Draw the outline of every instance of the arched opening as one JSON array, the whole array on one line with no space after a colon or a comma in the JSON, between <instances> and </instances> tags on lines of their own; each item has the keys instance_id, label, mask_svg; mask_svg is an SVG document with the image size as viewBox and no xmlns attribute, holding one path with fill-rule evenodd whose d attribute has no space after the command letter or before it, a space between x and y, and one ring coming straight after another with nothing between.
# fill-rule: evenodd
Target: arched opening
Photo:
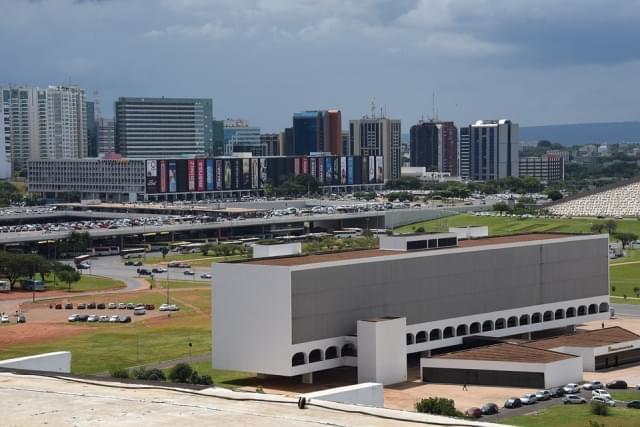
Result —
<instances>
[{"instance_id":1,"label":"arched opening","mask_svg":"<svg viewBox=\"0 0 640 427\"><path fill-rule=\"evenodd\" d=\"M582 316L586 315L587 311L587 307L585 306L579 306L578 309L578 316Z\"/></svg>"},{"instance_id":2,"label":"arched opening","mask_svg":"<svg viewBox=\"0 0 640 427\"><path fill-rule=\"evenodd\" d=\"M518 320L516 316L512 316L508 318L507 323L507 327L510 328L518 326Z\"/></svg>"},{"instance_id":3,"label":"arched opening","mask_svg":"<svg viewBox=\"0 0 640 427\"><path fill-rule=\"evenodd\" d=\"M430 331L429 337L429 341L440 340L441 338L441 330L439 329L434 329Z\"/></svg>"},{"instance_id":4,"label":"arched opening","mask_svg":"<svg viewBox=\"0 0 640 427\"><path fill-rule=\"evenodd\" d=\"M609 310L609 304L605 302L604 302L599 305L599 312L601 313L610 311Z\"/></svg>"},{"instance_id":5,"label":"arched opening","mask_svg":"<svg viewBox=\"0 0 640 427\"><path fill-rule=\"evenodd\" d=\"M454 328L451 326L447 327L446 327L443 332L443 338L450 338L454 336Z\"/></svg>"},{"instance_id":6,"label":"arched opening","mask_svg":"<svg viewBox=\"0 0 640 427\"><path fill-rule=\"evenodd\" d=\"M468 334L468 330L467 325L463 324L462 324L458 326L456 330L456 335L459 336L464 336Z\"/></svg>"},{"instance_id":7,"label":"arched opening","mask_svg":"<svg viewBox=\"0 0 640 427\"><path fill-rule=\"evenodd\" d=\"M495 321L495 328L496 330L503 329L506 327L506 321L504 318L500 318Z\"/></svg>"},{"instance_id":8,"label":"arched opening","mask_svg":"<svg viewBox=\"0 0 640 427\"><path fill-rule=\"evenodd\" d=\"M597 312L597 305L595 304L590 304L588 309L588 313L591 314L596 314Z\"/></svg>"},{"instance_id":9,"label":"arched opening","mask_svg":"<svg viewBox=\"0 0 640 427\"><path fill-rule=\"evenodd\" d=\"M519 323L522 327L522 325L527 325L530 323L530 319L529 315L525 314L520 316Z\"/></svg>"},{"instance_id":10,"label":"arched opening","mask_svg":"<svg viewBox=\"0 0 640 427\"><path fill-rule=\"evenodd\" d=\"M571 318L576 316L576 309L573 307L569 307L566 311L566 318Z\"/></svg>"},{"instance_id":11,"label":"arched opening","mask_svg":"<svg viewBox=\"0 0 640 427\"><path fill-rule=\"evenodd\" d=\"M309 363L311 363L318 362L323 360L322 354L322 350L318 349L313 349L309 354Z\"/></svg>"},{"instance_id":12,"label":"arched opening","mask_svg":"<svg viewBox=\"0 0 640 427\"><path fill-rule=\"evenodd\" d=\"M531 317L531 323L533 324L540 323L542 319L541 313L534 313Z\"/></svg>"},{"instance_id":13,"label":"arched opening","mask_svg":"<svg viewBox=\"0 0 640 427\"><path fill-rule=\"evenodd\" d=\"M334 359L338 357L337 351L337 347L335 346L331 346L327 348L325 352L325 360Z\"/></svg>"},{"instance_id":14,"label":"arched opening","mask_svg":"<svg viewBox=\"0 0 640 427\"><path fill-rule=\"evenodd\" d=\"M416 334L415 339L415 343L422 343L427 341L427 338L426 331L420 331Z\"/></svg>"},{"instance_id":15,"label":"arched opening","mask_svg":"<svg viewBox=\"0 0 640 427\"><path fill-rule=\"evenodd\" d=\"M409 333L407 333L406 336L406 345L410 345L414 344L414 338L413 334Z\"/></svg>"},{"instance_id":16,"label":"arched opening","mask_svg":"<svg viewBox=\"0 0 640 427\"><path fill-rule=\"evenodd\" d=\"M297 352L299 353L295 353L292 358L292 366L296 366L305 364L305 354L302 352Z\"/></svg>"},{"instance_id":17,"label":"arched opening","mask_svg":"<svg viewBox=\"0 0 640 427\"><path fill-rule=\"evenodd\" d=\"M493 322L490 320L486 320L488 321L484 321L482 325L482 332L486 332L494 330L493 329Z\"/></svg>"},{"instance_id":18,"label":"arched opening","mask_svg":"<svg viewBox=\"0 0 640 427\"><path fill-rule=\"evenodd\" d=\"M554 318L557 320L560 319L564 319L565 317L565 313L563 309L557 309L555 312Z\"/></svg>"},{"instance_id":19,"label":"arched opening","mask_svg":"<svg viewBox=\"0 0 640 427\"><path fill-rule=\"evenodd\" d=\"M543 317L543 321L545 322L554 320L553 319L553 312L551 311L545 311Z\"/></svg>"},{"instance_id":20,"label":"arched opening","mask_svg":"<svg viewBox=\"0 0 640 427\"><path fill-rule=\"evenodd\" d=\"M480 332L480 326L481 326L479 322L473 322L470 326L470 334L476 334Z\"/></svg>"},{"instance_id":21,"label":"arched opening","mask_svg":"<svg viewBox=\"0 0 640 427\"><path fill-rule=\"evenodd\" d=\"M357 351L354 344L350 343L349 343L342 345L341 352L341 357L356 357L357 355Z\"/></svg>"}]
</instances>

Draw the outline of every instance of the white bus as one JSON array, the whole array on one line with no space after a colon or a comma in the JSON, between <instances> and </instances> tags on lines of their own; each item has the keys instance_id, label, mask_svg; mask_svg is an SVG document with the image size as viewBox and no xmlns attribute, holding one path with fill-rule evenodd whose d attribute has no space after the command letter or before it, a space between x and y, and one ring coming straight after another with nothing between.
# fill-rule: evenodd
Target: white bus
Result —
<instances>
[{"instance_id":1,"label":"white bus","mask_svg":"<svg viewBox=\"0 0 640 427\"><path fill-rule=\"evenodd\" d=\"M141 258L145 256L146 248L142 247L138 248L122 249L120 252L121 257L124 259L137 258Z\"/></svg>"},{"instance_id":2,"label":"white bus","mask_svg":"<svg viewBox=\"0 0 640 427\"><path fill-rule=\"evenodd\" d=\"M83 255L81 255L74 258L74 262L76 266L77 266L85 262L89 261L89 260L91 257L91 255L87 254Z\"/></svg>"},{"instance_id":3,"label":"white bus","mask_svg":"<svg viewBox=\"0 0 640 427\"><path fill-rule=\"evenodd\" d=\"M102 256L115 255L119 254L120 250L118 246L107 246L103 247L96 247L92 249L93 254L98 256Z\"/></svg>"},{"instance_id":4,"label":"white bus","mask_svg":"<svg viewBox=\"0 0 640 427\"><path fill-rule=\"evenodd\" d=\"M360 228L346 228L339 230L335 230L333 231L333 235L339 238L347 238L358 237L362 235L362 229Z\"/></svg>"}]
</instances>

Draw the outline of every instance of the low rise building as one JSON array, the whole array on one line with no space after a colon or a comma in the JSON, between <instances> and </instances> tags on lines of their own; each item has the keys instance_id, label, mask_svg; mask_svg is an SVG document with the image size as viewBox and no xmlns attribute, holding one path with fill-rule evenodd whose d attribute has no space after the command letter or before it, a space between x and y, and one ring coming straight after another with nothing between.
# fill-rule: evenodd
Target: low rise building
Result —
<instances>
[{"instance_id":1,"label":"low rise building","mask_svg":"<svg viewBox=\"0 0 640 427\"><path fill-rule=\"evenodd\" d=\"M534 177L543 183L552 183L562 181L564 181L564 167L565 163L562 155L549 154L545 154L541 156L534 156L520 157L519 162L520 177L529 176Z\"/></svg>"}]
</instances>

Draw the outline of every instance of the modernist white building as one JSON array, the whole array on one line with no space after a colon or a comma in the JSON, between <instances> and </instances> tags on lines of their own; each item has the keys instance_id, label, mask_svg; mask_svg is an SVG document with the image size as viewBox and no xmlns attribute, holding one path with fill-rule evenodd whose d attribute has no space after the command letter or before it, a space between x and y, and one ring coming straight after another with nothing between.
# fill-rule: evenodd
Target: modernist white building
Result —
<instances>
[{"instance_id":1,"label":"modernist white building","mask_svg":"<svg viewBox=\"0 0 640 427\"><path fill-rule=\"evenodd\" d=\"M403 361L397 354L417 353L462 344L463 338L475 335L499 337L569 326L588 321L607 318L609 314L608 269L608 237L604 235L531 234L458 241L454 233L381 238L381 249L257 260L243 263L218 263L213 265L213 366L217 368L289 376L299 375L341 366L365 367L375 373L361 380L382 382L403 381L402 376L387 378L372 360L386 360L387 369L397 373ZM373 323L383 329L391 320L394 328L364 332L363 325ZM380 334L390 334L384 347L374 345Z\"/></svg>"}]
</instances>

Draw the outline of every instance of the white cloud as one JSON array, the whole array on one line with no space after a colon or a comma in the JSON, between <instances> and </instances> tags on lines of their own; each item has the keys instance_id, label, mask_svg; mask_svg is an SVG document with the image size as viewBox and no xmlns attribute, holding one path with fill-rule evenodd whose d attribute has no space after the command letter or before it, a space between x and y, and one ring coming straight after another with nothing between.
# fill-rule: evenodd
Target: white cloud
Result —
<instances>
[{"instance_id":1,"label":"white cloud","mask_svg":"<svg viewBox=\"0 0 640 427\"><path fill-rule=\"evenodd\" d=\"M144 33L144 37L180 36L190 38L207 38L216 40L225 38L233 34L233 29L222 26L218 23L205 23L205 24L193 26L184 26L180 25L170 26L163 30L152 30Z\"/></svg>"}]
</instances>

